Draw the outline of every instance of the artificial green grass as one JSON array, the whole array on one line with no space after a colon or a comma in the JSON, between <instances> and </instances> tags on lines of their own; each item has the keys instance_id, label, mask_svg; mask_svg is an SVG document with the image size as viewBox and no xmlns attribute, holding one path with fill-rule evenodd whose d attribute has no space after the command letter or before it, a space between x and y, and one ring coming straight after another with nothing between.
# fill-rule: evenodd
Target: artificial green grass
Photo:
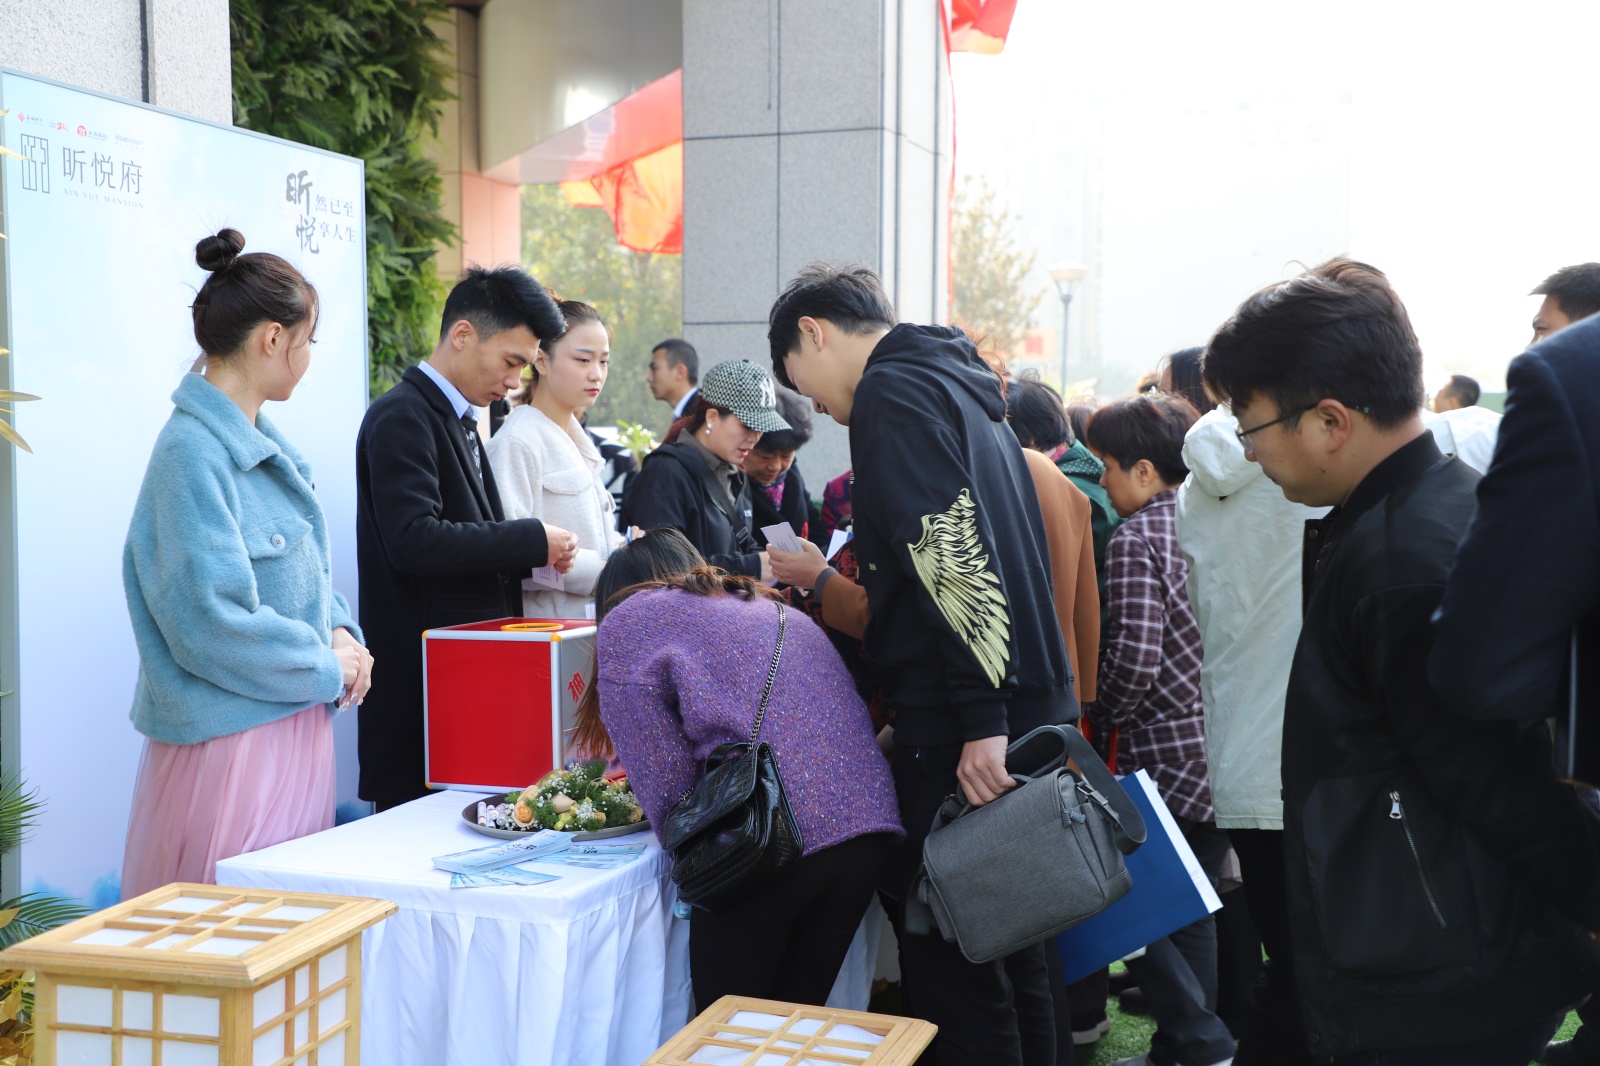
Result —
<instances>
[{"instance_id":1,"label":"artificial green grass","mask_svg":"<svg viewBox=\"0 0 1600 1066\"><path fill-rule=\"evenodd\" d=\"M1075 1048L1075 1063L1079 1066L1111 1066L1119 1059L1141 1055L1148 1051L1151 1038L1156 1028L1153 1019L1145 1015L1125 1014L1120 1011L1116 996L1108 998L1107 1014L1111 1022L1111 1029L1095 1044Z\"/></svg>"},{"instance_id":2,"label":"artificial green grass","mask_svg":"<svg viewBox=\"0 0 1600 1066\"><path fill-rule=\"evenodd\" d=\"M1567 1039L1572 1037L1575 1033L1580 1024L1576 1012L1571 1012L1567 1017L1561 1028L1553 1039Z\"/></svg>"}]
</instances>

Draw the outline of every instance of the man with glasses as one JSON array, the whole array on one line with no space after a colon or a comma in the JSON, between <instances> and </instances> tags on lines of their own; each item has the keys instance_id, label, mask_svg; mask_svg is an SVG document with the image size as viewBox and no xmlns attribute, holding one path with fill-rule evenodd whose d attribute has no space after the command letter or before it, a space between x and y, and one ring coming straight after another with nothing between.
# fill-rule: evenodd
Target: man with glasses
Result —
<instances>
[{"instance_id":1,"label":"man with glasses","mask_svg":"<svg viewBox=\"0 0 1600 1066\"><path fill-rule=\"evenodd\" d=\"M1282 761L1286 901L1300 1005L1312 1058L1345 1066L1522 1066L1540 1051L1567 1009L1596 985L1600 950L1582 931L1600 911L1600 826L1552 773L1549 736L1535 724L1462 721L1435 695L1426 678L1432 616L1474 505L1475 471L1441 452L1422 423L1421 353L1404 307L1382 273L1363 263L1338 258L1247 299L1207 346L1205 384L1234 407L1243 448L1290 500L1334 510L1306 524L1302 560L1303 624L1290 670L1284 715Z\"/></svg>"}]
</instances>

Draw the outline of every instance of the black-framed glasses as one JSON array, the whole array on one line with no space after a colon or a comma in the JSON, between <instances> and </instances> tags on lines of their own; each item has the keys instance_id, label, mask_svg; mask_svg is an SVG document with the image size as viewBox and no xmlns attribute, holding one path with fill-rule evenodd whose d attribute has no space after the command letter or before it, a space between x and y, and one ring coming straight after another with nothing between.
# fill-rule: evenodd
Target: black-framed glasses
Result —
<instances>
[{"instance_id":1,"label":"black-framed glasses","mask_svg":"<svg viewBox=\"0 0 1600 1066\"><path fill-rule=\"evenodd\" d=\"M1241 429L1235 430L1235 434L1247 456L1253 456L1255 451L1252 440L1253 435L1270 427L1281 424L1296 418L1316 408L1323 401L1319 400L1313 403L1295 409L1274 420L1258 425L1247 430ZM1346 408L1370 416L1371 410L1369 406L1343 404Z\"/></svg>"}]
</instances>

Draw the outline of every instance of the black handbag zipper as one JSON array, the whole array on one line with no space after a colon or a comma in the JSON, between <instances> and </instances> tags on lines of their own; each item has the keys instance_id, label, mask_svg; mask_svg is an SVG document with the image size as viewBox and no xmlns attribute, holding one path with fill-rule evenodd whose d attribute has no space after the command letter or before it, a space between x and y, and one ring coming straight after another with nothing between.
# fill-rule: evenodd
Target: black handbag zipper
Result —
<instances>
[{"instance_id":1,"label":"black handbag zipper","mask_svg":"<svg viewBox=\"0 0 1600 1066\"><path fill-rule=\"evenodd\" d=\"M1428 903L1441 930L1449 928L1429 883L1411 830L1403 808L1399 792L1392 789L1389 794L1392 803L1389 815L1390 819L1399 821L1414 861L1419 881Z\"/></svg>"}]
</instances>

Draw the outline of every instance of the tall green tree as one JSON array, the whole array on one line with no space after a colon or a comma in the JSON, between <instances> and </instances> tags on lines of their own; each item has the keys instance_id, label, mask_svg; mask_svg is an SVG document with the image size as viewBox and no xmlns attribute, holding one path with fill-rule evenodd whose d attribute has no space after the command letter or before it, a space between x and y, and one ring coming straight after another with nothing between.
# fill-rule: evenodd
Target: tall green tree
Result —
<instances>
[{"instance_id":1,"label":"tall green tree","mask_svg":"<svg viewBox=\"0 0 1600 1066\"><path fill-rule=\"evenodd\" d=\"M1000 204L996 193L986 182L967 177L958 185L952 208L951 245L951 268L953 276L952 320L979 335L992 336L995 349L1003 356L1019 352L1043 291L1028 284L1027 277L1036 265L1036 253L1019 247L1015 218Z\"/></svg>"},{"instance_id":2,"label":"tall green tree","mask_svg":"<svg viewBox=\"0 0 1600 1066\"><path fill-rule=\"evenodd\" d=\"M588 419L591 425L612 425L624 420L647 426L660 436L670 421L670 408L652 397L646 382L651 347L662 340L682 334L682 276L680 256L635 252L618 244L610 218L602 209L569 207L557 185L533 185L522 188L523 263L538 280L561 298L581 300L596 307L612 331L612 353L608 381Z\"/></svg>"},{"instance_id":3,"label":"tall green tree","mask_svg":"<svg viewBox=\"0 0 1600 1066\"><path fill-rule=\"evenodd\" d=\"M455 238L455 228L440 215L441 178L422 145L437 134L442 104L450 98L442 43L429 21L447 16L445 0L230 0L234 124L364 159L366 166L366 198L369 346L372 395L378 395L397 382L404 369L432 351L445 290L432 262L438 244Z\"/></svg>"}]
</instances>

